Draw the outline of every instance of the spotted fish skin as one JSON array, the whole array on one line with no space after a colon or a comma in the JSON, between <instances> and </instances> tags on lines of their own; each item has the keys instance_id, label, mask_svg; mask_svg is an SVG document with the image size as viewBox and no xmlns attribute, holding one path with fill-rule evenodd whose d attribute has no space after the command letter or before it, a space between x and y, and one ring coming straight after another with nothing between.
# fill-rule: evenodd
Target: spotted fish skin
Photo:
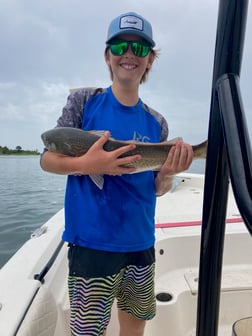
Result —
<instances>
[{"instance_id":1,"label":"spotted fish skin","mask_svg":"<svg viewBox=\"0 0 252 336\"><path fill-rule=\"evenodd\" d=\"M102 135L103 131L88 131L76 128L66 127L59 127L47 131L42 134L41 137L46 148L50 151L62 154L68 156L78 157L84 155L89 149ZM108 151L112 151L126 145L133 143L137 146L132 150L122 155L122 157L139 154L141 155L141 160L127 164L128 167L132 166L136 168L136 172L146 171L150 170L159 171L166 159L169 152L173 145L176 143L177 139L158 143L146 143L134 141L123 141L111 138L104 144L104 150ZM205 141L200 144L192 146L194 154L194 159L206 158L207 141Z\"/></svg>"}]
</instances>

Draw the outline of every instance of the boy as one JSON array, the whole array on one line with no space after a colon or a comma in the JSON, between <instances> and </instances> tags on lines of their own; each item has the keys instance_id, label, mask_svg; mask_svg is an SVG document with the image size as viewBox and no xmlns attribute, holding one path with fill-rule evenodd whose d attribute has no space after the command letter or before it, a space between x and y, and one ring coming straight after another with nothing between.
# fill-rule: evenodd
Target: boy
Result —
<instances>
[{"instance_id":1,"label":"boy","mask_svg":"<svg viewBox=\"0 0 252 336\"><path fill-rule=\"evenodd\" d=\"M158 142L166 140L168 133L167 123L161 115L143 103L138 95L139 85L145 81L157 54L155 50L151 24L141 16L135 13L127 13L114 18L109 27L105 53L105 60L109 68L112 81L110 88L84 88L71 93L56 126L63 127L75 127L87 130L107 130L101 138L82 157L69 157L47 151L41 157L41 165L44 170L55 173L68 175L65 200L65 229L62 238L69 243L69 287L71 318L70 325L72 335L105 335L114 299L117 299L120 336L140 336L144 334L145 321L152 319L155 315L154 274L155 257L154 250L154 221L156 196L162 195L171 188L173 175L188 169L192 161L193 153L190 145L179 142L173 147L160 171L156 173L151 171L133 174L136 169L124 166L141 159L140 154L122 158L122 154L134 148L134 143L111 152L104 151L103 146L111 135L116 139ZM102 175L104 180L103 186L100 190L89 175Z\"/></svg>"}]
</instances>

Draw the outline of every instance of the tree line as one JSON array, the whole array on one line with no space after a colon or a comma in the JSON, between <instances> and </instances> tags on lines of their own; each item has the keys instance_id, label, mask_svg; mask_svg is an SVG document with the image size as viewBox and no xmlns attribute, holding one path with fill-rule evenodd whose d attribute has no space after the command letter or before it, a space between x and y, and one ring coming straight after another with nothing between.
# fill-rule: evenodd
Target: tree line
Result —
<instances>
[{"instance_id":1,"label":"tree line","mask_svg":"<svg viewBox=\"0 0 252 336\"><path fill-rule=\"evenodd\" d=\"M37 155L41 154L37 151L39 150L23 150L21 146L16 146L16 148L14 149L10 149L6 146L2 147L1 145L0 148L0 155Z\"/></svg>"}]
</instances>

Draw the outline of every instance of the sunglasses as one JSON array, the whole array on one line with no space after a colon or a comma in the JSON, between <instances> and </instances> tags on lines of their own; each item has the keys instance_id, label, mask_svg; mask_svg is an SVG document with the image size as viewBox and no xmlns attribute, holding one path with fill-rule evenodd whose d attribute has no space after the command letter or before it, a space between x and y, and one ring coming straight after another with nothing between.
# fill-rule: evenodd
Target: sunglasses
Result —
<instances>
[{"instance_id":1,"label":"sunglasses","mask_svg":"<svg viewBox=\"0 0 252 336\"><path fill-rule=\"evenodd\" d=\"M127 51L129 47L130 44L131 48L131 49L134 55L138 57L146 57L148 54L151 48L150 45L145 42L141 41L128 41L122 40L124 41L114 41L109 44L109 47L113 55L117 56L121 56L125 54Z\"/></svg>"}]
</instances>

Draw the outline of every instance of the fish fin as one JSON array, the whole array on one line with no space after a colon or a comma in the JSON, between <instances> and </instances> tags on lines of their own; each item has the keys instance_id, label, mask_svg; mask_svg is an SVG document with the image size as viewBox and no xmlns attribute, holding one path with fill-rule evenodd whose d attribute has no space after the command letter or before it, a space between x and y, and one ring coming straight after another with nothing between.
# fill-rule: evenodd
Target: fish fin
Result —
<instances>
[{"instance_id":1,"label":"fish fin","mask_svg":"<svg viewBox=\"0 0 252 336\"><path fill-rule=\"evenodd\" d=\"M104 135L106 131L104 130L88 130L88 132L89 132L100 137L104 136ZM114 138L110 136L109 139L112 140L117 140L115 139Z\"/></svg>"},{"instance_id":2,"label":"fish fin","mask_svg":"<svg viewBox=\"0 0 252 336\"><path fill-rule=\"evenodd\" d=\"M177 143L175 142L182 141L183 141L183 138L181 137L177 137L172 139L166 142L170 144L172 145Z\"/></svg>"},{"instance_id":3,"label":"fish fin","mask_svg":"<svg viewBox=\"0 0 252 336\"><path fill-rule=\"evenodd\" d=\"M89 176L93 183L101 190L103 189L104 182L104 178L103 175L90 174Z\"/></svg>"},{"instance_id":4,"label":"fish fin","mask_svg":"<svg viewBox=\"0 0 252 336\"><path fill-rule=\"evenodd\" d=\"M110 135L109 139L115 141L117 141L119 143L124 143L124 145L129 144L143 144L143 142L141 142L134 140L120 140L113 138L114 137ZM102 137L106 131L104 130L89 130L87 131L97 136Z\"/></svg>"},{"instance_id":5,"label":"fish fin","mask_svg":"<svg viewBox=\"0 0 252 336\"><path fill-rule=\"evenodd\" d=\"M104 135L105 131L106 130L88 130L88 132L89 132L96 135L101 137L102 136Z\"/></svg>"}]
</instances>

